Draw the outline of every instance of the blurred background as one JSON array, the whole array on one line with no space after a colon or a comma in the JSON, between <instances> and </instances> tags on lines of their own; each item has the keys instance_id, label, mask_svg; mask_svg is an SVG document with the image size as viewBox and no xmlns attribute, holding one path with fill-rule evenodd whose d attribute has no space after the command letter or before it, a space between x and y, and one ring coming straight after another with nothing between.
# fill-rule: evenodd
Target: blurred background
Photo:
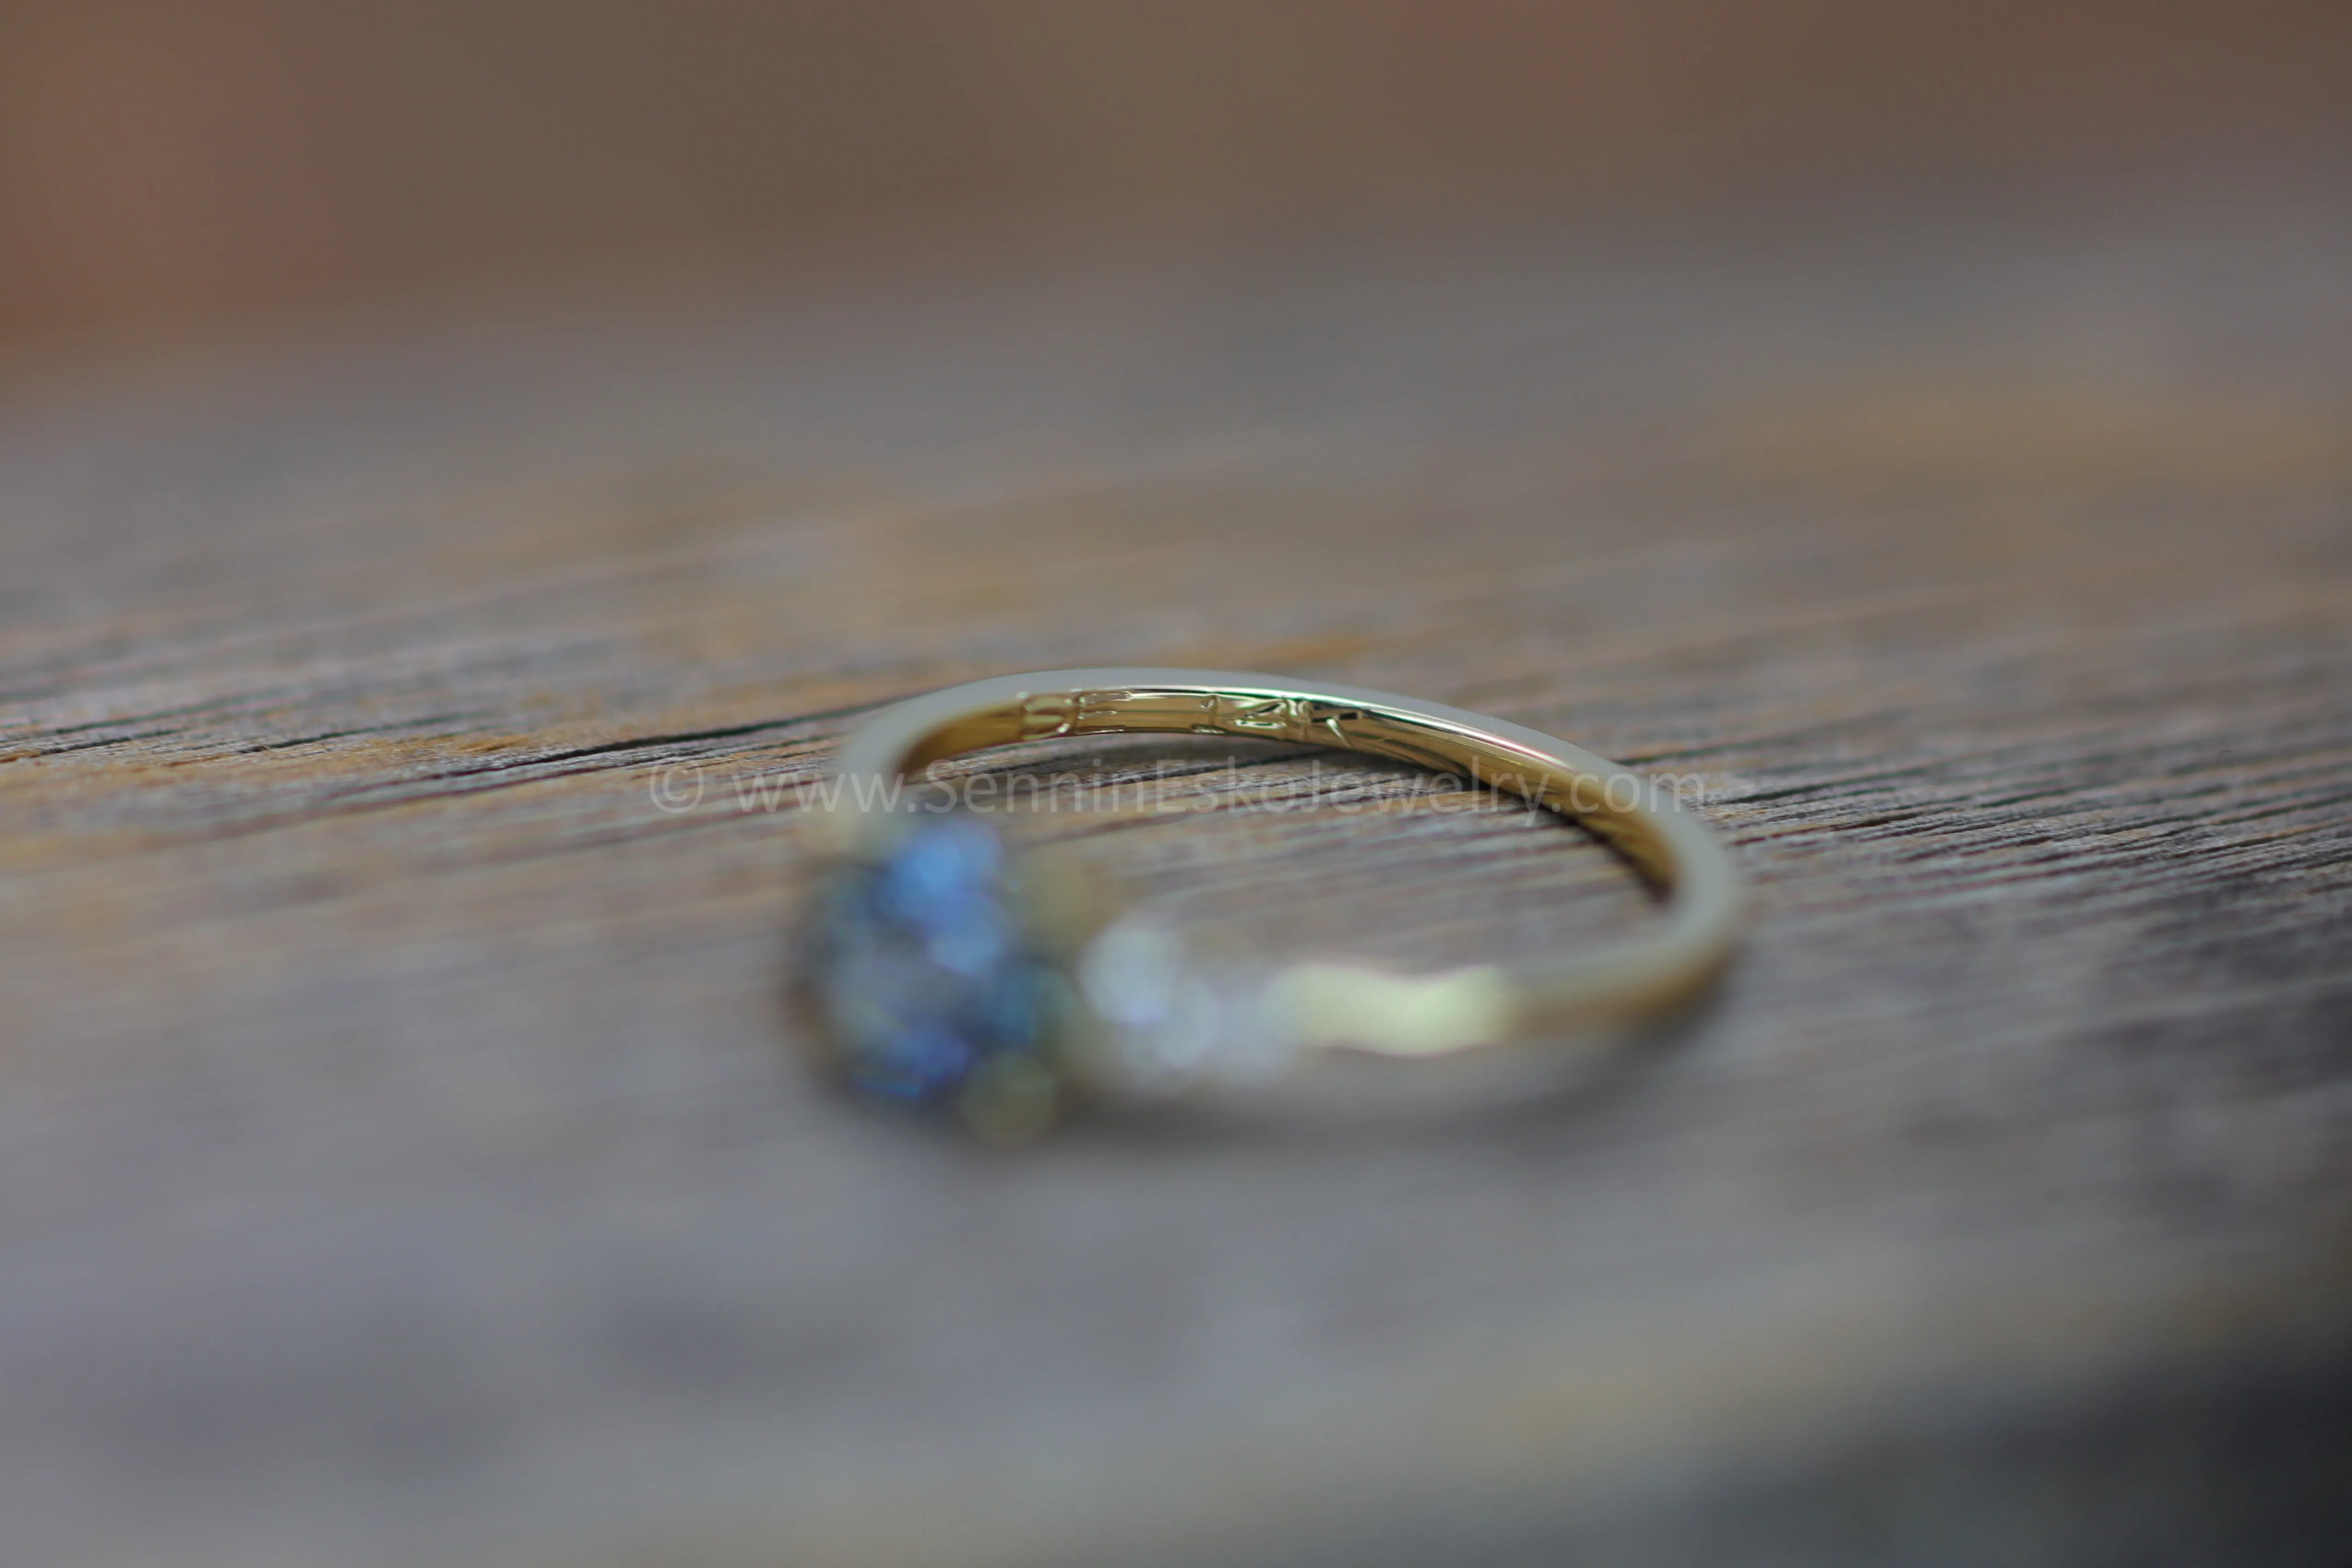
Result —
<instances>
[{"instance_id":1,"label":"blurred background","mask_svg":"<svg viewBox=\"0 0 2352 1568\"><path fill-rule=\"evenodd\" d=\"M0 1563L101 1568L1159 1563L2327 1563L2352 1535L2352 3L2302 0L0 0ZM855 716L915 689L1008 670L1124 663L1284 669L1465 704L1702 780L1759 895L1748 945L1692 1034L1576 1105L1399 1140L1097 1135L1003 1160L853 1113L797 1069L777 980L816 858L803 813L730 808L738 783L815 779ZM1641 895L1597 845L1539 844L1515 816L1354 820L1302 810L1076 827L1113 867L1318 952L1370 936L1401 963L1547 954L1615 929ZM709 805L671 816L647 781L709 768Z\"/></svg>"},{"instance_id":2,"label":"blurred background","mask_svg":"<svg viewBox=\"0 0 2352 1568\"><path fill-rule=\"evenodd\" d=\"M0 353L196 334L320 309L619 283L679 289L1041 246L1162 253L1319 233L1773 214L1821 205L2110 196L2177 184L2309 179L2352 166L2352 8L2325 0L2013 0L1895 5L1859 0L423 0L373 5L278 0L11 0L0 8Z\"/></svg>"}]
</instances>

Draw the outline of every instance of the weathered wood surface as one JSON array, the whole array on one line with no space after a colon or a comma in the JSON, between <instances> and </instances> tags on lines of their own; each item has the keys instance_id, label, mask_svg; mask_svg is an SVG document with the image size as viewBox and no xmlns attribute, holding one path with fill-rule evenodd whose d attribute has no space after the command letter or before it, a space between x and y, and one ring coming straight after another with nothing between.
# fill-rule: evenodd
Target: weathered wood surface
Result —
<instances>
[{"instance_id":1,"label":"weathered wood surface","mask_svg":"<svg viewBox=\"0 0 2352 1568\"><path fill-rule=\"evenodd\" d=\"M2352 1511L2352 223L2285 204L2155 221L1934 227L1768 246L1310 258L1177 278L791 301L667 321L467 322L351 347L9 388L0 434L0 1558L37 1564L1444 1563L2325 1563ZM1715 1005L1629 1069L1539 1110L1355 1136L1094 1127L1012 1158L882 1123L819 1092L793 1065L777 982L805 839L797 813L738 807L743 781L808 778L859 710L933 684L1012 668L1121 661L1269 668L1411 691L1549 728L1609 755L1697 778L1759 888L1753 939ZM1509 814L1400 809L1397 776L1263 757L1220 781L1216 747L1107 746L1089 758L1113 782L1210 767L1210 787L1303 791L1311 810L1051 816L1169 897L1250 914L1268 941L1431 960L1577 940L1638 898L1605 854Z\"/></svg>"}]
</instances>

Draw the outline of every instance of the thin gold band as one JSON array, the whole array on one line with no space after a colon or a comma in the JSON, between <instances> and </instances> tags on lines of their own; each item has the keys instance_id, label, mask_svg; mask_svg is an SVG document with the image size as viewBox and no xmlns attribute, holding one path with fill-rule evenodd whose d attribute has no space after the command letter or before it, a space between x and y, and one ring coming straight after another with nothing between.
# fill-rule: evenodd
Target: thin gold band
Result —
<instances>
[{"instance_id":1,"label":"thin gold band","mask_svg":"<svg viewBox=\"0 0 2352 1568\"><path fill-rule=\"evenodd\" d=\"M1615 1021L1658 1012L1685 999L1710 981L1733 949L1739 923L1738 876L1722 844L1692 810L1633 772L1541 732L1461 710L1368 689L1237 672L1112 668L1047 671L983 679L909 700L877 714L840 752L835 771L851 786L835 795L849 805L837 847L853 858L881 854L905 825L905 813L872 804L891 798L883 785L941 760L998 746L1062 736L1126 732L1192 733L1320 745L1406 761L1523 797L1590 826L1667 897L1664 919L1644 931L1587 951L1520 965L1475 965L1412 977L1315 960L1293 963L1279 975L1277 987L1297 1044L1405 1057L1435 1057L1562 1024Z\"/></svg>"}]
</instances>

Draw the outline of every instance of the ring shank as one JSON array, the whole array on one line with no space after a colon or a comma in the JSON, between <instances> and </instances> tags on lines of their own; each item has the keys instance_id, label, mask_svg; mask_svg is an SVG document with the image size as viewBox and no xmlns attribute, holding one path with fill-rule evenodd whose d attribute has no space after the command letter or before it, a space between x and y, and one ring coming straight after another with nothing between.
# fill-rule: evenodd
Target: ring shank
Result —
<instances>
[{"instance_id":1,"label":"ring shank","mask_svg":"<svg viewBox=\"0 0 2352 1568\"><path fill-rule=\"evenodd\" d=\"M1540 732L1472 712L1377 691L1241 672L1114 668L1040 672L972 682L914 699L881 712L843 749L836 769L845 779L889 782L945 759L1008 744L1066 736L1129 732L1187 733L1312 744L1400 760L1519 796L1586 825L1667 898L1664 921L1594 949L1511 967L1484 965L1408 977L1316 962L1294 965L1285 977L1307 1041L1406 1056L1439 1055L1564 1022L1590 1022L1648 1014L1682 999L1709 980L1729 953L1738 925L1738 876L1723 847L1693 812L1635 773ZM844 824L845 853L870 853L896 829L887 807L863 807ZM868 787L843 792L855 804L888 799L887 791Z\"/></svg>"}]
</instances>

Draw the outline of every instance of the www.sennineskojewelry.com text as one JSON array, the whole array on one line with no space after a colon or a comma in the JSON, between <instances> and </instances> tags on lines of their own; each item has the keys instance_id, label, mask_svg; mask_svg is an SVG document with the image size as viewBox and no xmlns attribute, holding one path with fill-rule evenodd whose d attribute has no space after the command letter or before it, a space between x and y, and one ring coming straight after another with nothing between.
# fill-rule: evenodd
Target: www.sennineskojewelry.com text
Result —
<instances>
[{"instance_id":1,"label":"www.sennineskojewelry.com text","mask_svg":"<svg viewBox=\"0 0 2352 1568\"><path fill-rule=\"evenodd\" d=\"M1241 810L1391 814L1402 811L1468 812L1515 808L1582 815L1706 805L1709 786L1705 775L1659 773L1580 778L1534 798L1534 779L1500 773L1472 780L1454 775L1420 774L1367 791L1362 772L1341 766L1328 768L1318 759L1276 774L1233 764L1213 772L1107 779L1093 773L984 773L894 779L722 771L711 763L680 761L648 771L650 804L661 813L873 810L1054 812L1144 815Z\"/></svg>"}]
</instances>

